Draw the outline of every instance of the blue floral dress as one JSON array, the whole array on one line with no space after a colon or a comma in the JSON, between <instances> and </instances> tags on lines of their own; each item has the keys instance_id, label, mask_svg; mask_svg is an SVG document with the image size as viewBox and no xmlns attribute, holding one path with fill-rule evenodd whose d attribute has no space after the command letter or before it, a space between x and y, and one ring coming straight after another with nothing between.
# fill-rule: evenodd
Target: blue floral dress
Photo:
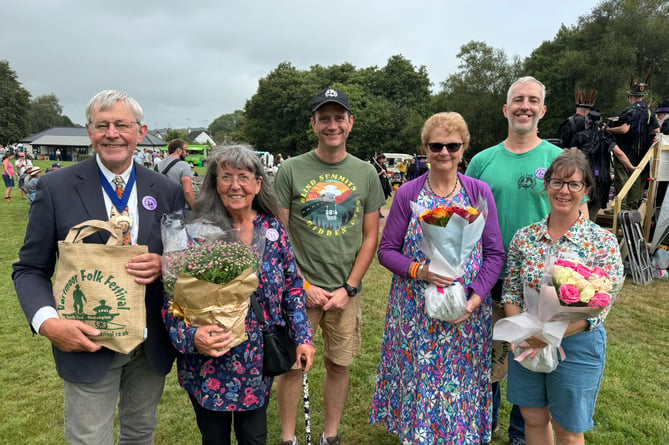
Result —
<instances>
[{"instance_id":1,"label":"blue floral dress","mask_svg":"<svg viewBox=\"0 0 669 445\"><path fill-rule=\"evenodd\" d=\"M247 341L235 347L221 357L215 358L200 354L195 350L194 339L196 328L185 324L183 319L173 317L167 310L168 304L166 300L163 312L163 317L173 345L177 350L177 365L179 382L186 391L197 399L200 405L206 409L216 411L244 411L257 409L265 405L268 400L273 379L262 375L263 353L263 336L253 310L249 309L246 319ZM290 325L297 344L312 344L312 332L306 313L302 280L297 271L297 265L287 232L282 224L274 218L258 213L254 220L254 228L266 233L265 244L259 276L259 285L254 294L271 325Z\"/></svg>"},{"instance_id":2,"label":"blue floral dress","mask_svg":"<svg viewBox=\"0 0 669 445\"><path fill-rule=\"evenodd\" d=\"M402 444L479 444L489 442L491 437L491 399L490 386L491 334L491 296L482 296L483 303L465 322L454 324L430 318L425 312L423 292L427 282L394 275L392 279L375 390L371 407L370 423L385 422L389 431L398 434ZM439 197L423 186L416 203L426 208L457 205L462 207L470 205L464 188L450 200ZM418 261L427 260L417 246L422 236L417 219L412 215L404 241L403 254ZM458 280L466 287L476 277L482 261L480 240L465 265L466 274Z\"/></svg>"}]
</instances>

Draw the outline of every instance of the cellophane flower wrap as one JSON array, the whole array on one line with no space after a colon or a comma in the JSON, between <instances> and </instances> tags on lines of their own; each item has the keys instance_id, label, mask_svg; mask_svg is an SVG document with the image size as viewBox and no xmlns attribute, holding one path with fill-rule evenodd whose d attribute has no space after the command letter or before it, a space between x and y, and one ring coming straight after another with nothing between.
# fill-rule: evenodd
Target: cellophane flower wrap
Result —
<instances>
[{"instance_id":1,"label":"cellophane flower wrap","mask_svg":"<svg viewBox=\"0 0 669 445\"><path fill-rule=\"evenodd\" d=\"M516 359L524 367L536 372L550 373L559 365L558 352L564 361L565 356L560 347L563 336L570 322L595 317L611 304L613 297L622 286L622 281L615 284L601 268L591 268L577 260L556 258L554 253L548 252L539 289L525 285L523 291L527 311L517 315L499 320L494 326L493 339L506 341L516 345ZM536 337L549 344L532 361L527 357L533 350L522 347L528 337Z\"/></svg>"},{"instance_id":2,"label":"cellophane flower wrap","mask_svg":"<svg viewBox=\"0 0 669 445\"><path fill-rule=\"evenodd\" d=\"M228 331L233 331L234 340L226 348L232 348L247 340L245 322L250 303L250 296L256 289L258 285L257 271L261 260L246 244L239 240L237 230L224 231L215 225L203 220L186 223L180 215L171 215L163 218L161 233L164 247L163 256L163 278L165 291L170 301L169 311L176 317L183 318L185 323L190 326L217 325ZM254 234L254 242L264 243L264 234ZM262 253L264 245L258 246L255 250Z\"/></svg>"},{"instance_id":3,"label":"cellophane flower wrap","mask_svg":"<svg viewBox=\"0 0 669 445\"><path fill-rule=\"evenodd\" d=\"M482 235L488 213L486 200L479 196L477 207L446 207L440 206L433 209L426 209L414 202L410 203L412 211L419 222L422 233L422 239L418 246L430 260L429 268L431 272L441 275L456 278L463 276L465 272L464 266ZM446 321L454 321L465 315L467 299L464 288L460 282L456 280L453 285L445 288L431 284L427 285L424 292L425 298L425 310L428 315L433 318Z\"/></svg>"}]
</instances>

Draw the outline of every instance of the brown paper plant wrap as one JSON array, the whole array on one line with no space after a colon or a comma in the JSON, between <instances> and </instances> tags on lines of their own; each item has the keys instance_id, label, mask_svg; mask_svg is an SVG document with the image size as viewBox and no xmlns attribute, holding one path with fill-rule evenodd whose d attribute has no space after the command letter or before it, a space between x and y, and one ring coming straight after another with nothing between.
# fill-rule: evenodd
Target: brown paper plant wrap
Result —
<instances>
[{"instance_id":1,"label":"brown paper plant wrap","mask_svg":"<svg viewBox=\"0 0 669 445\"><path fill-rule=\"evenodd\" d=\"M71 228L65 240L59 242L57 273L53 288L57 312L61 318L81 321L100 330L100 335L91 337L91 341L120 353L129 353L146 339L145 285L136 283L133 276L127 273L126 265L131 258L148 252L147 246L122 246L122 231L113 221L88 220ZM111 233L107 244L82 243L83 239L101 230Z\"/></svg>"},{"instance_id":2,"label":"brown paper plant wrap","mask_svg":"<svg viewBox=\"0 0 669 445\"><path fill-rule=\"evenodd\" d=\"M234 340L226 348L232 348L246 341L245 322L249 307L249 298L258 286L258 279L254 271L258 266L259 260L246 244L236 241L215 240L201 245L195 244L182 251L174 251L164 255L164 280L166 292L171 298L169 310L175 317L182 317L187 325L198 326L215 324L233 332Z\"/></svg>"},{"instance_id":3,"label":"brown paper plant wrap","mask_svg":"<svg viewBox=\"0 0 669 445\"><path fill-rule=\"evenodd\" d=\"M170 310L174 316L182 317L186 324L193 326L212 325L217 325L234 334L234 340L226 348L232 348L247 340L245 329L245 321L250 302L249 298L258 286L258 278L251 268L247 268L241 275L224 285L215 284L200 280L183 273L179 275L175 285L174 294L174 299L171 303Z\"/></svg>"}]
</instances>

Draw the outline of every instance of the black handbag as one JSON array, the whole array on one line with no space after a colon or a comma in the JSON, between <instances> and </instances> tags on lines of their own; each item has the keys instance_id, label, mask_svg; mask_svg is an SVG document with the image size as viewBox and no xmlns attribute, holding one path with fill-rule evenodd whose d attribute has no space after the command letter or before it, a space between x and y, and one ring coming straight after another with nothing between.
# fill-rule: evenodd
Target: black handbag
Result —
<instances>
[{"instance_id":1,"label":"black handbag","mask_svg":"<svg viewBox=\"0 0 669 445\"><path fill-rule=\"evenodd\" d=\"M275 376L283 374L291 369L296 360L296 345L290 335L288 326L275 326L272 330L254 294L250 297L252 307L263 334L264 341L263 360L263 375L268 376Z\"/></svg>"}]
</instances>

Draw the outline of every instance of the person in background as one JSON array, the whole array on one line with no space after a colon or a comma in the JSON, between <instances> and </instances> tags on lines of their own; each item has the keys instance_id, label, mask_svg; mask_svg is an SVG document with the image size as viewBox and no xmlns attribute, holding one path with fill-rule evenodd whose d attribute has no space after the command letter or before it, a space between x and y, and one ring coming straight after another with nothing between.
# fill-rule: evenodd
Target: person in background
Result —
<instances>
[{"instance_id":1,"label":"person in background","mask_svg":"<svg viewBox=\"0 0 669 445\"><path fill-rule=\"evenodd\" d=\"M39 179L42 175L41 167L35 166L30 168L27 172L27 176L25 188L28 196L31 202L35 199L36 192L37 188L37 183Z\"/></svg>"},{"instance_id":2,"label":"person in background","mask_svg":"<svg viewBox=\"0 0 669 445\"><path fill-rule=\"evenodd\" d=\"M407 176L407 161L404 161L400 160L396 165L396 169L400 174L401 181L403 184L406 180Z\"/></svg>"},{"instance_id":3,"label":"person in background","mask_svg":"<svg viewBox=\"0 0 669 445\"><path fill-rule=\"evenodd\" d=\"M548 214L550 206L543 187L544 173L554 158L561 153L561 149L540 138L537 132L537 125L546 112L545 101L545 86L533 77L527 76L518 79L510 87L507 93L507 99L502 111L508 122L508 131L507 138L499 144L481 151L471 159L466 172L468 176L482 180L490 186L497 206L499 222L505 253L516 230L539 220ZM514 406L510 414L508 434L510 445L524 445L523 421L518 407ZM497 425L498 409L501 399L499 383L495 382L493 386L493 430ZM503 274L491 291L494 304L500 304ZM581 209L587 217L587 206L584 202Z\"/></svg>"},{"instance_id":4,"label":"person in background","mask_svg":"<svg viewBox=\"0 0 669 445\"><path fill-rule=\"evenodd\" d=\"M156 150L154 153L155 156L153 158L153 164L154 170L155 170L159 162L163 159L162 154L163 153L159 150Z\"/></svg>"},{"instance_id":5,"label":"person in background","mask_svg":"<svg viewBox=\"0 0 669 445\"><path fill-rule=\"evenodd\" d=\"M152 163L152 160L151 155L147 150L145 147L143 150L143 166L147 168L150 168Z\"/></svg>"},{"instance_id":6,"label":"person in background","mask_svg":"<svg viewBox=\"0 0 669 445\"><path fill-rule=\"evenodd\" d=\"M416 178L416 160L415 158L411 158L406 162L408 162L407 169L407 180L411 180Z\"/></svg>"},{"instance_id":7,"label":"person in background","mask_svg":"<svg viewBox=\"0 0 669 445\"><path fill-rule=\"evenodd\" d=\"M353 125L348 97L341 91L327 87L313 98L311 125L319 143L315 150L286 160L278 171L274 184L283 212L283 220L288 222L288 227L305 288L307 309L312 328L321 327L323 335L323 356L326 372L323 394L325 409L325 426L318 445L340 445L338 430L349 390L349 367L360 350L361 338L360 324L361 320L360 292L363 278L374 256L378 242L379 210L384 201L383 191L373 166L347 153L346 142ZM278 378L277 395L282 434L282 445L296 444L295 429L297 412L302 393L299 360L292 370Z\"/></svg>"},{"instance_id":8,"label":"person in background","mask_svg":"<svg viewBox=\"0 0 669 445\"><path fill-rule=\"evenodd\" d=\"M250 246L262 260L258 275L259 285L255 292L255 296L271 326L288 326L297 346L297 355L306 359L306 371L311 367L315 353L312 341L312 332L306 312L303 287L287 231L279 220L281 209L269 183L261 163L249 146L228 146L212 151L200 193L195 203L193 217L210 221L225 229L238 229L241 241ZM234 339L232 332L215 325L190 326L164 309L163 314L173 345L178 350L177 365L180 384L188 393L194 409L203 444L230 444L233 421L237 443L241 445L261 445L267 442L267 426L266 411L273 379L263 375L263 337L261 326L265 321L256 320L254 310L249 310L246 319L247 341L231 349L225 347ZM253 234L264 233L264 242L259 242ZM192 371L208 368L206 373ZM264 251L258 251L258 245L264 245Z\"/></svg>"},{"instance_id":9,"label":"person in background","mask_svg":"<svg viewBox=\"0 0 669 445\"><path fill-rule=\"evenodd\" d=\"M666 99L659 103L656 112L656 117L660 126L660 133L656 136L657 140L661 139L663 135L669 135L669 99ZM655 201L656 213L662 207L669 183L668 181L658 181ZM654 217L655 221L657 221L657 213ZM654 232L656 224L652 225Z\"/></svg>"},{"instance_id":10,"label":"person in background","mask_svg":"<svg viewBox=\"0 0 669 445\"><path fill-rule=\"evenodd\" d=\"M659 103L656 112L656 118L660 127L660 134L669 135L669 99L666 99Z\"/></svg>"},{"instance_id":11,"label":"person in background","mask_svg":"<svg viewBox=\"0 0 669 445\"><path fill-rule=\"evenodd\" d=\"M384 153L378 153L373 159L373 164L380 182L386 201L392 194L392 189L388 175L387 171L386 160Z\"/></svg>"},{"instance_id":12,"label":"person in background","mask_svg":"<svg viewBox=\"0 0 669 445\"><path fill-rule=\"evenodd\" d=\"M156 410L162 394L166 375L171 369L175 354L162 320L163 294L161 256L163 247L159 229L162 215L176 212L184 208L183 195L176 184L149 169L139 168L133 161L133 151L146 134L142 109L135 99L123 91L106 90L98 93L90 101L86 109L87 131L96 155L65 169L55 170L39 179L35 198L31 206L24 242L13 265L13 279L18 300L33 331L51 342L57 371L64 383L64 434L70 444L81 445L153 445L157 417ZM101 335L100 330L81 321L58 317L52 285L58 251L58 241L63 241L73 226L91 219L108 220L112 212L115 182L120 179L127 185L123 190L132 224L130 233L133 244L146 245L149 252L132 258L126 267L137 283L146 285L146 315L147 339L128 354L117 353L94 342L89 338ZM90 241L103 244L107 241L108 235L95 234ZM118 430L118 439L114 441L114 429Z\"/></svg>"},{"instance_id":13,"label":"person in background","mask_svg":"<svg viewBox=\"0 0 669 445\"><path fill-rule=\"evenodd\" d=\"M186 142L180 139L174 139L168 143L168 156L164 159L158 162L156 166L156 171L162 173L181 186L188 206L192 209L194 205L195 195L193 184L193 174L190 164L184 160L188 153L188 146Z\"/></svg>"},{"instance_id":14,"label":"person in background","mask_svg":"<svg viewBox=\"0 0 669 445\"><path fill-rule=\"evenodd\" d=\"M651 145L655 135L659 132L659 125L655 116L643 100L647 93L648 78L645 83L632 81L628 93L628 100L630 105L621 111L615 126L609 126L608 130L616 136L618 145L635 168L639 165ZM641 174L633 184L621 204L622 210L634 210L640 207L647 178L646 174ZM613 161L614 171L614 187L617 195L626 184L633 171L616 157Z\"/></svg>"},{"instance_id":15,"label":"person in background","mask_svg":"<svg viewBox=\"0 0 669 445\"><path fill-rule=\"evenodd\" d=\"M12 201L11 194L12 189L15 185L15 177L16 175L12 161L14 159L14 155L13 151L8 151L4 154L2 163L3 167L3 180L6 188L5 193L5 201L7 202Z\"/></svg>"},{"instance_id":16,"label":"person in background","mask_svg":"<svg viewBox=\"0 0 669 445\"><path fill-rule=\"evenodd\" d=\"M142 151L138 149L136 150L135 151L134 160L138 165L143 166L144 155Z\"/></svg>"},{"instance_id":17,"label":"person in background","mask_svg":"<svg viewBox=\"0 0 669 445\"><path fill-rule=\"evenodd\" d=\"M576 113L564 120L558 129L557 137L561 140L561 147L568 148L575 146L573 139L576 134L586 129L586 119L588 114L593 108L598 94L597 90L578 88L575 91Z\"/></svg>"},{"instance_id":18,"label":"person in background","mask_svg":"<svg viewBox=\"0 0 669 445\"><path fill-rule=\"evenodd\" d=\"M15 163L18 176L18 186L21 192L22 198L25 198L26 193L25 190L25 183L28 178L27 176L27 172L33 165L30 159L26 155L25 151L20 151L17 159Z\"/></svg>"},{"instance_id":19,"label":"person in background","mask_svg":"<svg viewBox=\"0 0 669 445\"><path fill-rule=\"evenodd\" d=\"M579 210L580 204L595 182L590 167L583 153L577 150L566 150L553 161L545 173L544 186L550 205L550 214L543 219L516 232L509 246L502 301L507 316L517 315L526 309L523 297L523 287L528 286L536 289L541 281L547 252L554 251L558 259L577 260L590 268L597 267L605 271L614 284L611 294L613 301L624 276L624 271L616 236L587 219ZM606 347L606 331L602 324L610 309L610 304L598 317L570 322L561 343L565 356L551 373L534 372L527 369L513 359L515 348L510 352L507 385L507 399L519 406L525 423L527 443L541 445L566 444L585 444L584 433L593 427L593 413L604 370ZM528 346L534 349L529 358L536 356L547 344L535 337L524 339Z\"/></svg>"},{"instance_id":20,"label":"person in background","mask_svg":"<svg viewBox=\"0 0 669 445\"><path fill-rule=\"evenodd\" d=\"M504 265L504 254L493 196L487 183L458 174L458 166L469 144L470 136L466 123L459 113L436 113L425 122L421 135L422 146L432 167L426 174L403 185L397 191L383 232L378 251L379 262L393 273L376 381L370 416L371 423L384 422L388 430L397 434L401 443L429 445L443 443L479 445L490 441L492 404L490 386L492 326L490 290L496 282ZM412 201L427 209L455 206L463 208L477 205L481 198L487 202L488 213L485 228L464 266L465 274L456 280L464 286L468 301L466 314L458 320L444 321L432 318L426 314L424 291L426 285L450 286L456 279L431 272L429 260L420 249L422 234L419 223L410 206Z\"/></svg>"}]
</instances>

